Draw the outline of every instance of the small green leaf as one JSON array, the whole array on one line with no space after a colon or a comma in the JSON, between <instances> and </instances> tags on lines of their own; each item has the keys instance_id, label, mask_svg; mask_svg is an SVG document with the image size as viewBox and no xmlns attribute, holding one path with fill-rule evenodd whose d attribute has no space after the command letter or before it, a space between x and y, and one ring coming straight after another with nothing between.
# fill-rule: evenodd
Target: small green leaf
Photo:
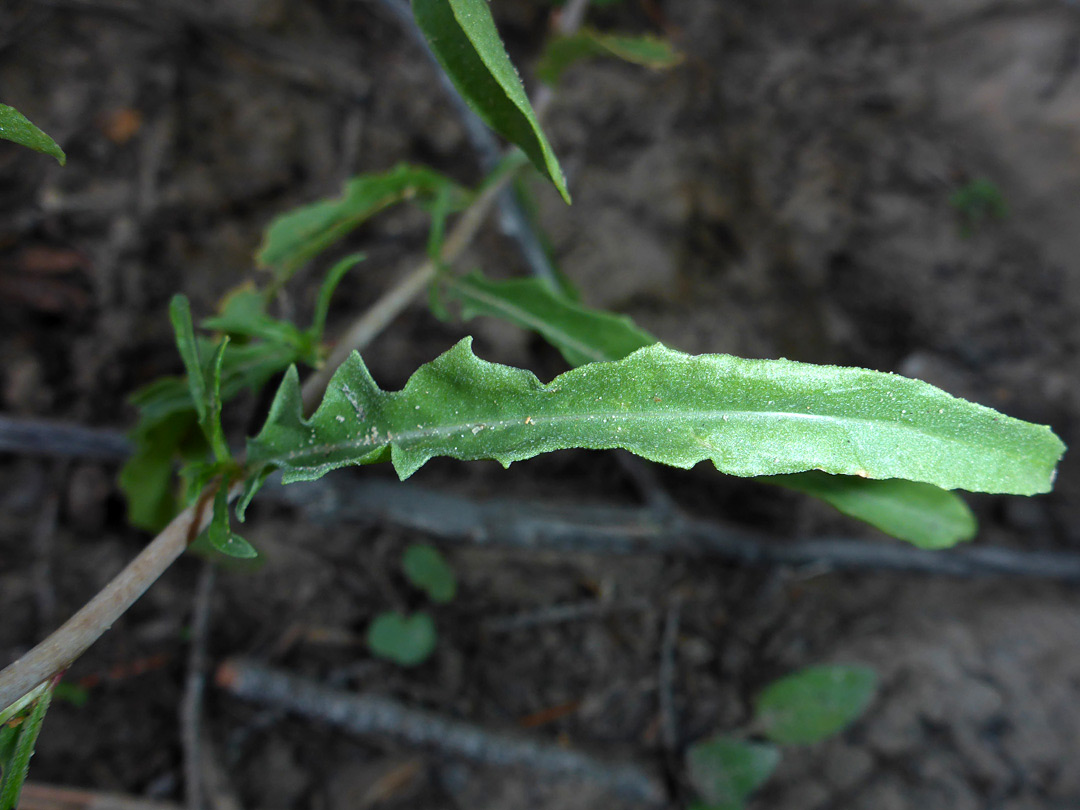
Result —
<instances>
[{"instance_id":1,"label":"small green leaf","mask_svg":"<svg viewBox=\"0 0 1080 810\"><path fill-rule=\"evenodd\" d=\"M231 531L228 507L228 494L227 487L223 485L218 490L214 499L212 519L206 531L207 540L215 549L228 556L243 559L249 559L257 557L258 553L254 547L244 539Z\"/></svg>"},{"instance_id":2,"label":"small green leaf","mask_svg":"<svg viewBox=\"0 0 1080 810\"><path fill-rule=\"evenodd\" d=\"M303 332L290 322L275 318L266 313L266 298L251 286L246 285L227 295L222 302L219 314L203 320L201 326L205 329L223 332L231 336L261 340L280 346L293 354L306 352L310 342Z\"/></svg>"},{"instance_id":3,"label":"small green leaf","mask_svg":"<svg viewBox=\"0 0 1080 810\"><path fill-rule=\"evenodd\" d=\"M387 172L361 175L347 182L342 197L323 200L291 211L275 219L268 228L256 258L261 267L273 269L280 279L287 278L308 261L344 237L377 213L394 204L407 200L429 205L442 189L448 191L455 211L467 205L469 193L444 175L424 167L400 164Z\"/></svg>"},{"instance_id":4,"label":"small green leaf","mask_svg":"<svg viewBox=\"0 0 1080 810\"><path fill-rule=\"evenodd\" d=\"M437 603L446 603L452 601L456 593L456 580L453 570L439 551L430 545L415 544L408 547L403 557L403 569L406 576L415 587L426 592L430 599Z\"/></svg>"},{"instance_id":5,"label":"small green leaf","mask_svg":"<svg viewBox=\"0 0 1080 810\"><path fill-rule=\"evenodd\" d=\"M586 28L568 36L557 36L549 39L536 69L537 76L547 84L557 84L564 71L575 62L591 57L600 56L613 57L656 70L669 69L681 63L684 57L667 41L651 35L634 36L603 33Z\"/></svg>"},{"instance_id":6,"label":"small green leaf","mask_svg":"<svg viewBox=\"0 0 1080 810\"><path fill-rule=\"evenodd\" d=\"M186 436L199 433L195 414L192 410L172 413L154 422L142 417L130 436L134 444L134 451L122 467L119 478L119 484L127 500L128 520L134 526L151 531L157 531L164 527L177 513L177 501L173 487L174 466L181 444ZM185 386L183 392L190 408L190 398Z\"/></svg>"},{"instance_id":7,"label":"small green leaf","mask_svg":"<svg viewBox=\"0 0 1080 810\"><path fill-rule=\"evenodd\" d=\"M66 162L66 154L52 138L32 123L17 110L9 106L0 104L0 139L7 140L53 157L63 166Z\"/></svg>"},{"instance_id":8,"label":"small green leaf","mask_svg":"<svg viewBox=\"0 0 1080 810\"><path fill-rule=\"evenodd\" d=\"M13 810L17 807L21 790L27 775L31 758L46 714L50 704L55 683L51 682L47 688L35 699L28 713L19 721L9 721L5 729L9 729L12 722L19 723L14 731L5 731L0 743L0 810Z\"/></svg>"},{"instance_id":9,"label":"small green leaf","mask_svg":"<svg viewBox=\"0 0 1080 810\"><path fill-rule=\"evenodd\" d=\"M807 668L772 683L759 695L755 706L754 727L774 742L782 744L811 744L835 735L849 726L864 712L873 698L877 685L877 675L872 668L861 666L832 665Z\"/></svg>"},{"instance_id":10,"label":"small green leaf","mask_svg":"<svg viewBox=\"0 0 1080 810\"><path fill-rule=\"evenodd\" d=\"M689 781L710 810L737 810L743 807L747 798L770 778L781 759L781 752L776 746L766 743L752 743L725 736L716 736L692 745L685 754Z\"/></svg>"},{"instance_id":11,"label":"small green leaf","mask_svg":"<svg viewBox=\"0 0 1080 810\"><path fill-rule=\"evenodd\" d=\"M331 268L320 287L315 306L312 324L308 331L311 341L317 345L322 341L326 320L332 297L344 275L357 264L367 258L361 253L354 253L343 258Z\"/></svg>"},{"instance_id":12,"label":"small green leaf","mask_svg":"<svg viewBox=\"0 0 1080 810\"><path fill-rule=\"evenodd\" d=\"M293 369L285 376L262 432L248 443L249 461L281 467L284 482L315 479L336 468L385 460L388 454L403 480L437 455L465 460L494 459L504 464L564 448L625 449L650 460L685 469L709 458L720 471L739 476L775 475L818 469L834 474L919 480L941 487L1020 494L1048 491L1064 445L1047 427L1026 423L951 396L924 382L862 369L811 365L784 360L749 360L723 355L692 356L655 344L616 362L587 364L543 384L528 371L482 361L473 354L469 337L415 373L401 392L381 391L356 352L337 370L318 409L309 421L301 415L298 377Z\"/></svg>"},{"instance_id":13,"label":"small green leaf","mask_svg":"<svg viewBox=\"0 0 1080 810\"><path fill-rule=\"evenodd\" d=\"M224 462L232 458L225 438L221 421L222 405L221 388L222 368L226 350L229 343L229 336L225 335L217 346L211 359L206 387L208 396L205 423L202 427L217 461Z\"/></svg>"},{"instance_id":14,"label":"small green leaf","mask_svg":"<svg viewBox=\"0 0 1080 810\"><path fill-rule=\"evenodd\" d=\"M798 474L760 478L764 482L809 494L826 502L842 513L867 523L890 535L926 549L944 549L972 539L977 531L977 521L967 504L953 493L932 485L899 479L875 480L829 475L817 471Z\"/></svg>"},{"instance_id":15,"label":"small green leaf","mask_svg":"<svg viewBox=\"0 0 1080 810\"><path fill-rule=\"evenodd\" d=\"M434 621L427 612L419 612L410 616L397 612L386 612L378 615L370 625L367 640L369 648L374 655L406 667L416 666L427 660L434 651L437 643L437 633Z\"/></svg>"},{"instance_id":16,"label":"small green leaf","mask_svg":"<svg viewBox=\"0 0 1080 810\"><path fill-rule=\"evenodd\" d=\"M640 348L657 343L655 338L635 325L628 317L586 307L570 300L538 279L517 279L502 281L490 281L477 272L461 278L447 278L446 285L449 293L460 300L463 306L462 317L469 318L481 315L498 317L540 334L561 352L572 367L598 361L619 360Z\"/></svg>"},{"instance_id":17,"label":"small green leaf","mask_svg":"<svg viewBox=\"0 0 1080 810\"><path fill-rule=\"evenodd\" d=\"M571 199L559 163L541 128L516 71L503 46L486 0L411 0L414 15L433 52L467 103L488 126L522 149L539 171L550 178L568 204Z\"/></svg>"}]
</instances>

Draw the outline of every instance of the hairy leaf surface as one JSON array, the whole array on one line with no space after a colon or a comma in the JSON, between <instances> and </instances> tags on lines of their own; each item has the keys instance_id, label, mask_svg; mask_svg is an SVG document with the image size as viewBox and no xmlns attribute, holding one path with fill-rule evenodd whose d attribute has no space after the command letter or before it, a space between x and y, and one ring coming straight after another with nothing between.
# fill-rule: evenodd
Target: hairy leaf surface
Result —
<instances>
[{"instance_id":1,"label":"hairy leaf surface","mask_svg":"<svg viewBox=\"0 0 1080 810\"><path fill-rule=\"evenodd\" d=\"M293 210L275 219L268 228L256 259L260 266L273 269L280 277L287 278L309 260L347 235L377 213L396 203L411 200L424 204L432 202L442 190L448 194L455 211L466 205L470 193L444 175L426 167L400 164L386 172L361 175L347 182L341 197L323 200Z\"/></svg>"},{"instance_id":2,"label":"hairy leaf surface","mask_svg":"<svg viewBox=\"0 0 1080 810\"><path fill-rule=\"evenodd\" d=\"M656 338L636 326L628 317L579 305L534 278L492 282L476 272L460 279L446 279L447 291L461 301L463 318L479 315L498 317L542 335L575 367L590 362L621 359L636 350L657 342ZM957 495L927 483L900 480L878 481L848 476L833 476L819 471L792 475L761 478L763 482L787 487L819 498L850 517L861 520L893 536L926 548L945 548L973 537L978 526L967 504Z\"/></svg>"},{"instance_id":3,"label":"hairy leaf surface","mask_svg":"<svg viewBox=\"0 0 1080 810\"><path fill-rule=\"evenodd\" d=\"M568 204L570 197L560 165L542 130L516 71L503 46L486 0L412 0L413 13L434 54L466 102L488 126L522 149L539 171L549 177Z\"/></svg>"},{"instance_id":4,"label":"hairy leaf surface","mask_svg":"<svg viewBox=\"0 0 1080 810\"><path fill-rule=\"evenodd\" d=\"M536 68L536 74L543 81L552 85L557 83L566 69L582 59L598 56L612 57L657 70L668 69L680 64L684 57L667 41L651 35L634 36L603 33L586 27L571 36L558 36L550 39Z\"/></svg>"},{"instance_id":5,"label":"hairy leaf surface","mask_svg":"<svg viewBox=\"0 0 1080 810\"><path fill-rule=\"evenodd\" d=\"M22 114L14 108L0 103L0 139L7 140L53 157L63 166L66 162L66 155L56 142L48 135L32 123Z\"/></svg>"},{"instance_id":6,"label":"hairy leaf surface","mask_svg":"<svg viewBox=\"0 0 1080 810\"><path fill-rule=\"evenodd\" d=\"M588 364L542 384L531 372L479 360L468 337L434 361L420 368L400 392L381 391L356 353L334 374L322 404L309 421L301 416L298 376L293 368L284 379L262 432L249 443L249 461L282 467L285 481L312 480L338 467L391 459L401 479L409 476L435 455L465 460L494 459L504 464L564 448L625 449L650 460L686 469L708 458L723 472L744 477L814 470L871 478L907 478L943 487L1022 494L1047 491L1063 445L1048 428L1026 423L951 396L923 382L861 369L811 365L783 360L747 360L724 355L692 356L655 344L616 362Z\"/></svg>"}]
</instances>

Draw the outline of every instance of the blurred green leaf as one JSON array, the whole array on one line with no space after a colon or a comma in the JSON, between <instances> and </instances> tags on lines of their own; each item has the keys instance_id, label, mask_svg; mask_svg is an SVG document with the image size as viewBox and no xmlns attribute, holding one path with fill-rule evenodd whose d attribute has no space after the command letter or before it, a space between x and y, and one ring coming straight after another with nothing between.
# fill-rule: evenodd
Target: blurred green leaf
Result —
<instances>
[{"instance_id":1,"label":"blurred green leaf","mask_svg":"<svg viewBox=\"0 0 1080 810\"><path fill-rule=\"evenodd\" d=\"M431 545L413 544L408 547L403 557L403 569L407 578L415 587L426 592L430 599L437 603L446 603L452 601L456 593L457 584L454 572L442 554Z\"/></svg>"},{"instance_id":2,"label":"blurred green leaf","mask_svg":"<svg viewBox=\"0 0 1080 810\"><path fill-rule=\"evenodd\" d=\"M66 162L66 156L64 152L54 140L31 122L15 108L0 103L0 139L7 140L53 157L63 166Z\"/></svg>"},{"instance_id":3,"label":"blurred green leaf","mask_svg":"<svg viewBox=\"0 0 1080 810\"><path fill-rule=\"evenodd\" d=\"M517 279L502 281L490 281L477 272L460 278L448 278L445 283L448 292L462 302L462 316L467 319L480 315L497 317L538 333L561 352L571 366L579 366L590 362L620 359L643 347L657 343L656 339L636 326L629 317L589 308L570 300L538 279Z\"/></svg>"},{"instance_id":4,"label":"blurred green leaf","mask_svg":"<svg viewBox=\"0 0 1080 810\"><path fill-rule=\"evenodd\" d=\"M378 615L370 625L367 639L369 648L374 655L406 667L416 666L427 660L434 651L437 643L437 633L434 621L430 615L424 612L419 612L409 616L396 612L387 612Z\"/></svg>"},{"instance_id":5,"label":"blurred green leaf","mask_svg":"<svg viewBox=\"0 0 1080 810\"><path fill-rule=\"evenodd\" d=\"M824 501L842 513L863 521L890 535L926 549L944 549L972 539L977 531L977 521L967 504L956 494L928 484L897 479L871 480L812 471L792 475L764 477L761 481L808 494Z\"/></svg>"},{"instance_id":6,"label":"blurred green leaf","mask_svg":"<svg viewBox=\"0 0 1080 810\"><path fill-rule=\"evenodd\" d=\"M603 33L588 28L584 28L570 36L558 36L550 38L536 67L537 76L546 83L552 85L557 84L564 71L574 63L587 58L601 56L611 57L656 70L669 69L681 63L684 57L666 40L650 35L634 36Z\"/></svg>"},{"instance_id":7,"label":"blurred green leaf","mask_svg":"<svg viewBox=\"0 0 1080 810\"><path fill-rule=\"evenodd\" d=\"M212 519L206 530L206 538L215 549L228 556L243 559L251 559L258 556L256 549L247 541L232 531L230 524L228 498L228 487L222 484L216 493L214 498Z\"/></svg>"},{"instance_id":8,"label":"blurred green leaf","mask_svg":"<svg viewBox=\"0 0 1080 810\"><path fill-rule=\"evenodd\" d=\"M774 742L782 744L808 744L817 742L839 733L861 716L872 700L877 687L877 676L874 670L866 666L828 665L807 668L772 683L759 696L755 704L754 728Z\"/></svg>"},{"instance_id":9,"label":"blurred green leaf","mask_svg":"<svg viewBox=\"0 0 1080 810\"><path fill-rule=\"evenodd\" d=\"M503 46L486 0L412 0L413 13L434 54L466 102L488 126L522 149L539 171L549 177L568 204L570 197L562 171L557 159L541 128L516 71Z\"/></svg>"},{"instance_id":10,"label":"blurred green leaf","mask_svg":"<svg viewBox=\"0 0 1080 810\"><path fill-rule=\"evenodd\" d=\"M723 736L716 736L694 744L686 752L687 775L695 790L705 803L702 807L711 810L739 810L752 793L768 780L780 762L781 752L776 746L766 743L754 743Z\"/></svg>"},{"instance_id":11,"label":"blurred green leaf","mask_svg":"<svg viewBox=\"0 0 1080 810\"><path fill-rule=\"evenodd\" d=\"M298 208L278 217L270 224L256 258L261 267L273 269L279 279L286 279L308 261L347 235L377 213L394 204L409 200L428 207L443 190L448 194L452 210L461 210L470 198L470 193L444 175L425 167L400 164L386 172L361 175L347 182L341 197L323 200Z\"/></svg>"}]
</instances>

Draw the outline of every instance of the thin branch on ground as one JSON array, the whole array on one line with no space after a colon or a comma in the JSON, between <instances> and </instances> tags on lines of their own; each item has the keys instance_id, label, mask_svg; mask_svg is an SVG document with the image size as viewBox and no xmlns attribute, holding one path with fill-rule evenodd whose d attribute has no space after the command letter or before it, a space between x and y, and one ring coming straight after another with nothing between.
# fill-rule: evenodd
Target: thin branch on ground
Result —
<instances>
[{"instance_id":1,"label":"thin branch on ground","mask_svg":"<svg viewBox=\"0 0 1080 810\"><path fill-rule=\"evenodd\" d=\"M88 428L76 425L50 421L12 417L0 415L0 453L11 453L60 458L76 458L90 460L116 460L126 458L131 451L131 444L121 431L102 428Z\"/></svg>"},{"instance_id":2,"label":"thin branch on ground","mask_svg":"<svg viewBox=\"0 0 1080 810\"><path fill-rule=\"evenodd\" d=\"M1080 553L1017 550L985 546L965 546L943 551L930 551L899 543L833 538L775 539L734 526L675 514L660 515L648 508L548 505L518 500L473 500L396 482L339 476L313 483L266 487L267 496L303 510L309 520L325 522L352 521L369 524L380 521L422 532L443 541L535 551L558 551L599 554L667 554L689 559L717 559L745 565L802 567L812 565L835 571L882 571L958 577L1005 576L1080 582Z\"/></svg>"},{"instance_id":3,"label":"thin branch on ground","mask_svg":"<svg viewBox=\"0 0 1080 810\"><path fill-rule=\"evenodd\" d=\"M666 751L670 754L678 750L679 735L675 703L676 657L682 600L677 594L670 601L666 615L661 639L660 660L658 676L658 698L660 717L661 740Z\"/></svg>"},{"instance_id":4,"label":"thin branch on ground","mask_svg":"<svg viewBox=\"0 0 1080 810\"><path fill-rule=\"evenodd\" d=\"M184 761L184 787L185 803L188 810L204 810L206 793L203 767L202 722L203 697L205 692L207 661L207 649L214 583L216 577L214 564L204 561L196 588L191 621L191 635L184 694L180 706L181 737Z\"/></svg>"},{"instance_id":5,"label":"thin branch on ground","mask_svg":"<svg viewBox=\"0 0 1080 810\"><path fill-rule=\"evenodd\" d=\"M481 625L481 631L491 634L506 634L543 626L593 619L618 613L643 612L651 609L651 604L642 598L629 601L607 603L594 601L546 606L536 609L504 616L497 616L484 620Z\"/></svg>"},{"instance_id":6,"label":"thin branch on ground","mask_svg":"<svg viewBox=\"0 0 1080 810\"><path fill-rule=\"evenodd\" d=\"M358 735L388 736L414 745L434 748L446 754L497 767L522 767L551 776L589 781L626 798L654 805L664 802L665 792L656 777L635 763L602 760L558 744L512 732L491 730L463 721L448 718L429 711L412 708L388 698L335 689L252 662L238 660L225 663L218 671L216 682L233 694L244 699L285 709L311 719L321 720Z\"/></svg>"},{"instance_id":7,"label":"thin branch on ground","mask_svg":"<svg viewBox=\"0 0 1080 810\"><path fill-rule=\"evenodd\" d=\"M19 810L180 810L180 805L147 799L139 797L28 782L23 785L19 803Z\"/></svg>"}]
</instances>

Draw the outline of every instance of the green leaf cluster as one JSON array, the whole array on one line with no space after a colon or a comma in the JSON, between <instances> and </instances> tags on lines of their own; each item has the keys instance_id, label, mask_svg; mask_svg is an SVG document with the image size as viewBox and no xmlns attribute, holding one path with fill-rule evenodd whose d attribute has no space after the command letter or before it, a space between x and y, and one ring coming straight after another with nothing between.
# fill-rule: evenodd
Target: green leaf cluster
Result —
<instances>
[{"instance_id":1,"label":"green leaf cluster","mask_svg":"<svg viewBox=\"0 0 1080 810\"><path fill-rule=\"evenodd\" d=\"M0 103L0 139L10 141L53 157L63 166L66 162L66 155L57 143L48 135L27 119L24 115L14 108Z\"/></svg>"},{"instance_id":2,"label":"green leaf cluster","mask_svg":"<svg viewBox=\"0 0 1080 810\"><path fill-rule=\"evenodd\" d=\"M873 699L877 686L877 674L867 666L827 665L806 668L770 684L758 695L749 731L766 739L750 740L736 734L720 734L698 742L688 748L685 758L688 778L702 801L694 806L695 810L741 810L750 796L767 781L783 757L779 745L808 745L827 739L843 731L862 715Z\"/></svg>"},{"instance_id":3,"label":"green leaf cluster","mask_svg":"<svg viewBox=\"0 0 1080 810\"><path fill-rule=\"evenodd\" d=\"M434 619L426 610L410 614L394 611L387 611L376 616L371 625L367 637L368 647L374 655L406 667L416 666L426 661L435 650L437 642L437 631ZM417 589L423 591L432 602L443 604L453 601L457 588L455 573L443 555L433 545L413 544L406 549L402 559L402 568L406 578Z\"/></svg>"}]
</instances>

